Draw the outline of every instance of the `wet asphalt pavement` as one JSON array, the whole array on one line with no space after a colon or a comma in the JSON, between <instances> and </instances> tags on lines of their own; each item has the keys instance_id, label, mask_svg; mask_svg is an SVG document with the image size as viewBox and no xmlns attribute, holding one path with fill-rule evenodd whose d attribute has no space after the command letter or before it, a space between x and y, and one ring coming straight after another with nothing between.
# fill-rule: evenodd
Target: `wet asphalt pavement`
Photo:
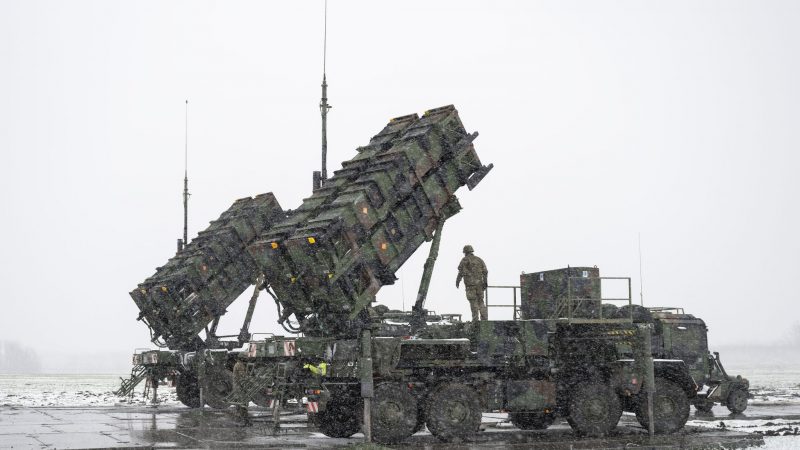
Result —
<instances>
[{"instance_id":1,"label":"wet asphalt pavement","mask_svg":"<svg viewBox=\"0 0 800 450\"><path fill-rule=\"evenodd\" d=\"M325 448L355 446L362 442L363 436L358 434L348 439L332 439L308 428L303 414L283 412L280 430L275 434L271 415L265 410L255 409L250 412L253 418L251 426L242 426L227 412L191 410L184 407L146 407L124 406L102 407L9 407L0 407L0 448L268 448ZM426 431L418 433L398 448L476 448L589 449L612 448L718 448L744 448L761 445L763 438L759 435L721 429L689 427L677 434L657 437L651 442L632 416L625 414L615 434L607 439L579 439L574 437L568 425L561 421L544 431L519 431L504 420L505 414L485 414L481 433L470 443L444 445ZM731 416L724 407L716 407L712 416L696 415L693 409L689 420L719 421L723 420L800 419L800 405L775 405L771 406L751 406L743 415Z\"/></svg>"}]
</instances>

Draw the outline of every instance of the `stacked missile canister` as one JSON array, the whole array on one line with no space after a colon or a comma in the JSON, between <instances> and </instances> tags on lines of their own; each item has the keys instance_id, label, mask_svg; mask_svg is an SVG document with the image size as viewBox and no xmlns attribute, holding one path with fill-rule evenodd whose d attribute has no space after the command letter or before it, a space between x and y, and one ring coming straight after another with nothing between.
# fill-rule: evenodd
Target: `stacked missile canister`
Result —
<instances>
[{"instance_id":1,"label":"stacked missile canister","mask_svg":"<svg viewBox=\"0 0 800 450\"><path fill-rule=\"evenodd\" d=\"M223 314L228 306L253 283L260 270L245 249L262 233L286 217L272 192L237 200L234 204L164 265L156 269L156 273L148 278L130 293L141 312L139 317L150 327L154 341L164 341L170 348L189 350L197 346L198 334L212 321Z\"/></svg>"},{"instance_id":2,"label":"stacked missile canister","mask_svg":"<svg viewBox=\"0 0 800 450\"><path fill-rule=\"evenodd\" d=\"M491 168L482 165L471 142L478 135L466 132L453 105L427 111L422 117L412 115L395 118L350 160L284 221L270 229L248 248L283 307L282 321L292 314L299 320L302 331L309 335L340 335L350 327L345 322L354 320L382 286L395 282L394 274L423 242L432 238L437 225L461 209L453 193L466 183L471 189Z\"/></svg>"},{"instance_id":3,"label":"stacked missile canister","mask_svg":"<svg viewBox=\"0 0 800 450\"><path fill-rule=\"evenodd\" d=\"M466 183L471 190L491 168L481 164L472 144L477 133L467 134L453 105L427 111L421 118L416 114L395 118L351 159L295 210L284 212L271 192L239 200L162 267L130 293L142 313L138 317L150 326L154 343L164 343L171 349L191 350L200 348L204 341L197 335L223 314L227 308L262 272L282 311L279 320L283 324L293 314L306 335L346 335L357 329L365 308L382 286L396 281L394 274L422 243L432 238L437 227L461 208L453 192Z\"/></svg>"}]
</instances>

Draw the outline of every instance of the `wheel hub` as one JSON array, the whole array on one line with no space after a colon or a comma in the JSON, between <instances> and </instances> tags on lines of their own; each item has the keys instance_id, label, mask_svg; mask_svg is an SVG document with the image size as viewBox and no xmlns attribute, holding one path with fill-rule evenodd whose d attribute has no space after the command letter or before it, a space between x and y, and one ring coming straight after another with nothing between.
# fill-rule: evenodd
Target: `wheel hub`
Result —
<instances>
[{"instance_id":1,"label":"wheel hub","mask_svg":"<svg viewBox=\"0 0 800 450\"><path fill-rule=\"evenodd\" d=\"M587 417L591 420L596 422L604 419L608 408L608 405L601 399L596 398L587 402L586 409Z\"/></svg>"},{"instance_id":2,"label":"wheel hub","mask_svg":"<svg viewBox=\"0 0 800 450\"><path fill-rule=\"evenodd\" d=\"M448 413L448 417L450 421L455 422L460 422L466 419L468 415L469 410L467 406L460 402L453 402L450 406Z\"/></svg>"}]
</instances>

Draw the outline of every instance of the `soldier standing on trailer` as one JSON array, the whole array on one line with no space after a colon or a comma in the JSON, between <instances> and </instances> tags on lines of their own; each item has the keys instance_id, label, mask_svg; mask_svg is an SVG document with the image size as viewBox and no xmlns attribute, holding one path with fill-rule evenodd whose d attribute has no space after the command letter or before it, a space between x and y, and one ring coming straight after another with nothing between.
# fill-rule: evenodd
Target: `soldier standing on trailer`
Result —
<instances>
[{"instance_id":1,"label":"soldier standing on trailer","mask_svg":"<svg viewBox=\"0 0 800 450\"><path fill-rule=\"evenodd\" d=\"M488 273L487 267L482 259L474 255L474 251L472 245L465 245L463 249L464 256L461 261L458 267L458 274L456 282L456 287L458 288L463 277L466 291L466 296L470 304L473 321L480 320L488 320L488 313L486 304L484 300L484 293L487 287Z\"/></svg>"},{"instance_id":2,"label":"soldier standing on trailer","mask_svg":"<svg viewBox=\"0 0 800 450\"><path fill-rule=\"evenodd\" d=\"M245 363L241 360L237 360L233 368L233 384L234 394L239 397L235 406L235 411L234 416L239 422L240 426L250 426L251 422L249 416L247 406L250 400L242 398L244 391L242 384L247 376L247 371Z\"/></svg>"}]
</instances>

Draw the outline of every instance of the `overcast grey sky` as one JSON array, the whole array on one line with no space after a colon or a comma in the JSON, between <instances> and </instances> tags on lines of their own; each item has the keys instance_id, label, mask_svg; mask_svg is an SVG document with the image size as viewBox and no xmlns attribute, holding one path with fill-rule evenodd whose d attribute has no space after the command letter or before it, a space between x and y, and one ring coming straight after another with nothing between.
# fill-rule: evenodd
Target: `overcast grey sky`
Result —
<instances>
[{"instance_id":1,"label":"overcast grey sky","mask_svg":"<svg viewBox=\"0 0 800 450\"><path fill-rule=\"evenodd\" d=\"M799 219L797 208L800 101L800 3L789 1L516 1L330 1L328 26L329 170L335 170L392 117L454 103L469 131L481 132L475 146L484 162L496 165L476 191L459 193L464 210L447 223L427 306L437 311L469 312L464 294L453 286L462 245L470 242L489 267L491 284L518 284L520 272L596 264L604 275L634 276L634 294L639 292L638 233L642 239L645 304L683 306L709 323L712 344L780 341L798 321ZM319 86L322 73L322 0L300 2L0 1L0 234L3 238L0 266L0 339L16 340L38 349L41 355L72 354L88 346L97 351L126 351L150 344L128 292L172 256L182 226L181 195L183 171L184 99L189 98L190 237L195 235L238 198L273 191L284 208L294 208L310 193L311 173L319 165ZM402 269L398 283L381 291L379 300L395 308L413 303L427 244ZM256 312L253 331L277 331L274 306L266 302ZM223 321L223 329L237 330L247 302L240 298Z\"/></svg>"}]
</instances>

